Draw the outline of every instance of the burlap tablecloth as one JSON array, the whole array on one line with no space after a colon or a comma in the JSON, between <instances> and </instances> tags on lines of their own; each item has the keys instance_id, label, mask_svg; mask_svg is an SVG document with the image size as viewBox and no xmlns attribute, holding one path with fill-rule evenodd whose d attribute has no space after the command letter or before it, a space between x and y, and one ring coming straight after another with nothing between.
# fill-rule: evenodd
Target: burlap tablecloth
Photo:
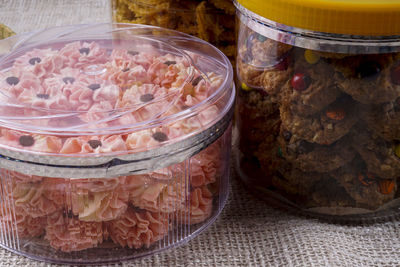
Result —
<instances>
[{"instance_id":1,"label":"burlap tablecloth","mask_svg":"<svg viewBox=\"0 0 400 267\"><path fill-rule=\"evenodd\" d=\"M123 263L123 266L279 266L400 266L400 221L393 221L371 225L348 226L329 224L315 220L294 216L278 210L273 209L266 204L250 195L237 180L233 172L230 199L219 219L212 226L186 245L146 258ZM66 24L105 22L110 21L110 9L109 0L0 0L0 22L10 26L15 32L20 33L37 29ZM47 266L48 264L37 262L11 253L0 248L0 266Z\"/></svg>"}]
</instances>

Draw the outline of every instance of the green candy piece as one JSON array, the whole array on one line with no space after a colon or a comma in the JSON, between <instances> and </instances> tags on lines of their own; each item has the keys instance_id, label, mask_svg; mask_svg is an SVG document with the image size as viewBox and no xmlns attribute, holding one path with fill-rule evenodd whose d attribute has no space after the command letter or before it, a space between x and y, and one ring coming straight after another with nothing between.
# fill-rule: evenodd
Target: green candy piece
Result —
<instances>
[{"instance_id":1,"label":"green candy piece","mask_svg":"<svg viewBox=\"0 0 400 267\"><path fill-rule=\"evenodd\" d=\"M260 34L258 34L257 39L261 42L265 42L267 39L268 38Z\"/></svg>"},{"instance_id":2,"label":"green candy piece","mask_svg":"<svg viewBox=\"0 0 400 267\"><path fill-rule=\"evenodd\" d=\"M281 147L278 147L278 153L277 153L279 157L283 158L283 155Z\"/></svg>"}]
</instances>

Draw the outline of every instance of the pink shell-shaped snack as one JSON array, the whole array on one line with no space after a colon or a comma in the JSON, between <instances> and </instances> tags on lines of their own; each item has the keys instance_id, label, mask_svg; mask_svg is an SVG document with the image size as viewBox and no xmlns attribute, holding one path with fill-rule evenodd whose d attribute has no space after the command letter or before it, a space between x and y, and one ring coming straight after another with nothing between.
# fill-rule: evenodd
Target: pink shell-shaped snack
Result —
<instances>
[{"instance_id":1,"label":"pink shell-shaped snack","mask_svg":"<svg viewBox=\"0 0 400 267\"><path fill-rule=\"evenodd\" d=\"M220 112L217 106L213 105L208 107L199 113L198 117L200 121L203 126L207 126L208 124L214 120L215 120L216 116L218 116L219 112Z\"/></svg>"},{"instance_id":2,"label":"pink shell-shaped snack","mask_svg":"<svg viewBox=\"0 0 400 267\"><path fill-rule=\"evenodd\" d=\"M127 208L128 198L129 200L129 194L121 190L116 191L92 193L82 192L84 193L79 192L71 194L72 202L72 210L73 214L78 214L80 221L95 221L99 222L104 221L109 221L119 217L124 213Z\"/></svg>"},{"instance_id":3,"label":"pink shell-shaped snack","mask_svg":"<svg viewBox=\"0 0 400 267\"><path fill-rule=\"evenodd\" d=\"M55 178L43 178L42 186L43 188L43 195L48 199L56 204L56 205L61 207L66 210L70 210L71 208L70 194L71 190L69 179Z\"/></svg>"},{"instance_id":4,"label":"pink shell-shaped snack","mask_svg":"<svg viewBox=\"0 0 400 267\"><path fill-rule=\"evenodd\" d=\"M205 185L204 187L195 188L190 194L190 202L188 202L189 206L186 210L182 212L185 215L179 214L177 216L178 220L182 223L193 224L201 223L211 216L213 204L212 203L213 201L212 194Z\"/></svg>"},{"instance_id":5,"label":"pink shell-shaped snack","mask_svg":"<svg viewBox=\"0 0 400 267\"><path fill-rule=\"evenodd\" d=\"M186 197L188 194L188 189L183 182L184 181L169 180L165 177L165 181L155 180L149 175L134 175L126 177L126 184L130 194L130 203L136 207L154 212L164 212L169 213L184 208Z\"/></svg>"},{"instance_id":6,"label":"pink shell-shaped snack","mask_svg":"<svg viewBox=\"0 0 400 267\"><path fill-rule=\"evenodd\" d=\"M9 73L0 73L0 92L2 96L7 96L9 102L14 102L14 99L25 90L41 90L41 80L35 75L28 72L24 72L19 75L15 77L15 74Z\"/></svg>"},{"instance_id":7,"label":"pink shell-shaped snack","mask_svg":"<svg viewBox=\"0 0 400 267\"><path fill-rule=\"evenodd\" d=\"M134 116L136 121L143 121L151 119L156 117L167 111L172 104L174 100L174 94L169 94L166 88L157 85L151 84L144 84L139 86L135 85L126 90L123 95L121 100L117 105L127 111L132 110Z\"/></svg>"},{"instance_id":8,"label":"pink shell-shaped snack","mask_svg":"<svg viewBox=\"0 0 400 267\"><path fill-rule=\"evenodd\" d=\"M221 150L220 143L221 142L217 141L201 152L194 156L190 160L191 184L194 187L198 187L206 185L215 182L218 176L221 172L222 163L221 160Z\"/></svg>"},{"instance_id":9,"label":"pink shell-shaped snack","mask_svg":"<svg viewBox=\"0 0 400 267\"><path fill-rule=\"evenodd\" d=\"M90 192L95 192L93 193L100 192L111 191L117 189L120 184L120 182L121 176L120 178L92 179L94 178L86 179L77 179L71 180L71 184L75 190L84 190Z\"/></svg>"},{"instance_id":10,"label":"pink shell-shaped snack","mask_svg":"<svg viewBox=\"0 0 400 267\"><path fill-rule=\"evenodd\" d=\"M187 118L175 123L171 124L168 128L168 130L171 134L170 133L171 138L179 137L183 134L188 134L193 132L201 128L202 126L200 121L197 116L193 116L188 118Z\"/></svg>"},{"instance_id":11,"label":"pink shell-shaped snack","mask_svg":"<svg viewBox=\"0 0 400 267\"><path fill-rule=\"evenodd\" d=\"M132 85L139 84L148 83L149 81L146 70L143 66L139 65L134 65L132 61L126 61L120 62L112 61L111 63L107 63L106 66L107 70L101 77L105 80L117 85L124 89L131 87Z\"/></svg>"},{"instance_id":12,"label":"pink shell-shaped snack","mask_svg":"<svg viewBox=\"0 0 400 267\"><path fill-rule=\"evenodd\" d=\"M146 211L136 211L129 207L128 210L118 219L107 223L109 233L112 240L116 243L123 247L135 248L137 249L144 246L148 248L152 244L164 238L164 237L168 232L169 226L168 219L157 213L153 213Z\"/></svg>"},{"instance_id":13,"label":"pink shell-shaped snack","mask_svg":"<svg viewBox=\"0 0 400 267\"><path fill-rule=\"evenodd\" d=\"M166 61L174 64L169 65L165 62L158 59L156 59L150 66L148 70L148 74L149 78L153 84L156 84L165 87L169 88L173 86L171 85L176 81L179 71L180 73L180 68L178 67L176 65L177 61ZM184 68L183 65L181 68Z\"/></svg>"},{"instance_id":14,"label":"pink shell-shaped snack","mask_svg":"<svg viewBox=\"0 0 400 267\"><path fill-rule=\"evenodd\" d=\"M5 233L12 233L20 238L33 237L39 236L43 234L46 224L46 217L40 217L34 218L32 217L22 209L18 207L13 207L11 201L4 203L5 199L3 197L3 202L0 211L0 226Z\"/></svg>"},{"instance_id":15,"label":"pink shell-shaped snack","mask_svg":"<svg viewBox=\"0 0 400 267\"><path fill-rule=\"evenodd\" d=\"M62 69L60 74L55 74L51 77L44 80L42 90L41 88L42 98L44 96L48 102L53 102L58 99L65 99L67 104L60 106L54 106L48 105L48 108L59 109L63 110L80 111L88 110L91 106L93 102L92 98L93 90L88 89L88 77L79 70L67 67L67 68Z\"/></svg>"},{"instance_id":16,"label":"pink shell-shaped snack","mask_svg":"<svg viewBox=\"0 0 400 267\"><path fill-rule=\"evenodd\" d=\"M35 218L41 217L52 213L60 209L54 202L46 198L43 194L43 187L41 183L41 178L37 176L31 176L27 175L19 174L15 172L7 171L2 171L5 175L2 184L2 192L3 198L10 202L12 206L22 211L30 216L30 217Z\"/></svg>"},{"instance_id":17,"label":"pink shell-shaped snack","mask_svg":"<svg viewBox=\"0 0 400 267\"><path fill-rule=\"evenodd\" d=\"M64 252L79 251L86 249L95 247L102 243L104 239L104 236L108 235L101 222L84 222L74 218L64 217L61 211L47 217L47 222L45 239L48 240L51 246L56 249Z\"/></svg>"},{"instance_id":18,"label":"pink shell-shaped snack","mask_svg":"<svg viewBox=\"0 0 400 267\"><path fill-rule=\"evenodd\" d=\"M25 103L33 107L45 109L64 110L71 110L71 106L66 97L60 91L52 90L50 91L43 87L39 87L41 88L35 89L25 90L20 93L16 99L20 103Z\"/></svg>"},{"instance_id":19,"label":"pink shell-shaped snack","mask_svg":"<svg viewBox=\"0 0 400 267\"><path fill-rule=\"evenodd\" d=\"M53 213L61 208L52 201L46 198L43 194L43 187L40 182L35 183L17 183L13 185L12 192L10 196L14 200L14 204L16 208L20 208L32 217L35 218L44 216Z\"/></svg>"},{"instance_id":20,"label":"pink shell-shaped snack","mask_svg":"<svg viewBox=\"0 0 400 267\"><path fill-rule=\"evenodd\" d=\"M132 68L136 66L140 66L142 67L147 71L154 59L157 55L149 52L143 53L141 53L137 51L128 51L124 49L114 49L111 54L110 57L110 64L107 65L109 65L113 68L121 69L122 70L128 68Z\"/></svg>"},{"instance_id":21,"label":"pink shell-shaped snack","mask_svg":"<svg viewBox=\"0 0 400 267\"><path fill-rule=\"evenodd\" d=\"M135 85L124 91L122 98L118 105L120 107L130 107L135 106L140 107L145 105L149 102L155 100L165 97L168 93L167 89L158 85L150 84L144 84L139 86Z\"/></svg>"},{"instance_id":22,"label":"pink shell-shaped snack","mask_svg":"<svg viewBox=\"0 0 400 267\"><path fill-rule=\"evenodd\" d=\"M66 59L66 66L73 68L79 68L83 69L86 67L93 65L99 65L103 64L108 61L107 51L99 46L97 43L93 42L89 43L85 42L74 42L66 45L59 51L59 55L60 55Z\"/></svg>"},{"instance_id":23,"label":"pink shell-shaped snack","mask_svg":"<svg viewBox=\"0 0 400 267\"><path fill-rule=\"evenodd\" d=\"M51 178L46 178L43 180L44 194L46 197L79 217L80 221L96 221L96 222L112 220L119 217L126 210L129 198L129 194L119 183L119 179L123 179L123 177L118 178L96 179L80 179L74 180Z\"/></svg>"},{"instance_id":24,"label":"pink shell-shaped snack","mask_svg":"<svg viewBox=\"0 0 400 267\"><path fill-rule=\"evenodd\" d=\"M115 151L123 151L127 150L126 144L121 135L110 135L106 136L87 136L75 137L67 138L64 143L60 153L68 154L89 153L103 153Z\"/></svg>"},{"instance_id":25,"label":"pink shell-shaped snack","mask_svg":"<svg viewBox=\"0 0 400 267\"><path fill-rule=\"evenodd\" d=\"M142 130L144 131L135 132L128 135L126 139L126 144L128 149L131 150L138 150L136 149L144 150L145 148L157 146L161 143L153 137L154 133L152 131L148 130Z\"/></svg>"},{"instance_id":26,"label":"pink shell-shaped snack","mask_svg":"<svg viewBox=\"0 0 400 267\"><path fill-rule=\"evenodd\" d=\"M1 143L14 147L26 150L54 153L60 152L62 146L62 142L61 138L54 136L50 136L34 134L26 134L22 132L18 131L11 130L5 129L1 129L0 140Z\"/></svg>"},{"instance_id":27,"label":"pink shell-shaped snack","mask_svg":"<svg viewBox=\"0 0 400 267\"><path fill-rule=\"evenodd\" d=\"M36 77L41 78L45 78L50 76L54 73L59 73L61 69L65 66L65 59L54 50L50 49L33 49L22 56L18 57L15 61L13 65L12 71L16 76L20 76L23 73L29 72L33 73Z\"/></svg>"}]
</instances>

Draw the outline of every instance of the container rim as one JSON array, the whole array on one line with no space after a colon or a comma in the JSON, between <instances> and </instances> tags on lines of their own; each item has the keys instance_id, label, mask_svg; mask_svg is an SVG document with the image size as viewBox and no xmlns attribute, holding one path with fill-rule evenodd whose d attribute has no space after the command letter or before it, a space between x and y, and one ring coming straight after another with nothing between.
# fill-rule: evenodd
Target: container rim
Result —
<instances>
[{"instance_id":1,"label":"container rim","mask_svg":"<svg viewBox=\"0 0 400 267\"><path fill-rule=\"evenodd\" d=\"M288 44L294 46L324 52L348 54L376 54L400 52L400 35L384 36L370 36L358 35L336 34L314 31L293 27L278 23L263 17L249 10L243 6L236 0L234 2L237 12L237 16L240 22L256 32L273 40Z\"/></svg>"}]
</instances>

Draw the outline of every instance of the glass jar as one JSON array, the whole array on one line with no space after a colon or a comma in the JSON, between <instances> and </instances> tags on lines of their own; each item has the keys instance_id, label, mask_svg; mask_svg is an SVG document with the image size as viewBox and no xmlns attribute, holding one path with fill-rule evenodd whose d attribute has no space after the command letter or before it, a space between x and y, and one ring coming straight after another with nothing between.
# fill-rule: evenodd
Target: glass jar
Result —
<instances>
[{"instance_id":1,"label":"glass jar","mask_svg":"<svg viewBox=\"0 0 400 267\"><path fill-rule=\"evenodd\" d=\"M210 0L206 1L188 0L181 0L177 1L169 0L111 0L112 12L112 17L114 22L146 24L163 27L176 30L182 32L198 37L216 46L233 61L235 52L235 8L231 0Z\"/></svg>"},{"instance_id":2,"label":"glass jar","mask_svg":"<svg viewBox=\"0 0 400 267\"><path fill-rule=\"evenodd\" d=\"M232 112L235 95L232 69L228 59L216 48L197 38L169 30L150 26L126 24L96 24L58 27L27 34L13 36L0 42L10 48L0 59L0 246L21 255L56 263L91 264L116 262L148 255L185 242L197 235L214 221L224 206L228 193L228 186Z\"/></svg>"},{"instance_id":3,"label":"glass jar","mask_svg":"<svg viewBox=\"0 0 400 267\"><path fill-rule=\"evenodd\" d=\"M299 212L323 218L356 221L390 217L398 214L399 207L400 149L400 3L375 1L350 2L326 1L322 2L308 1L272 1L268 2L239 0L235 4L237 8L238 33L237 70L237 85L238 89L237 117L236 168L246 185L262 196Z\"/></svg>"}]
</instances>

